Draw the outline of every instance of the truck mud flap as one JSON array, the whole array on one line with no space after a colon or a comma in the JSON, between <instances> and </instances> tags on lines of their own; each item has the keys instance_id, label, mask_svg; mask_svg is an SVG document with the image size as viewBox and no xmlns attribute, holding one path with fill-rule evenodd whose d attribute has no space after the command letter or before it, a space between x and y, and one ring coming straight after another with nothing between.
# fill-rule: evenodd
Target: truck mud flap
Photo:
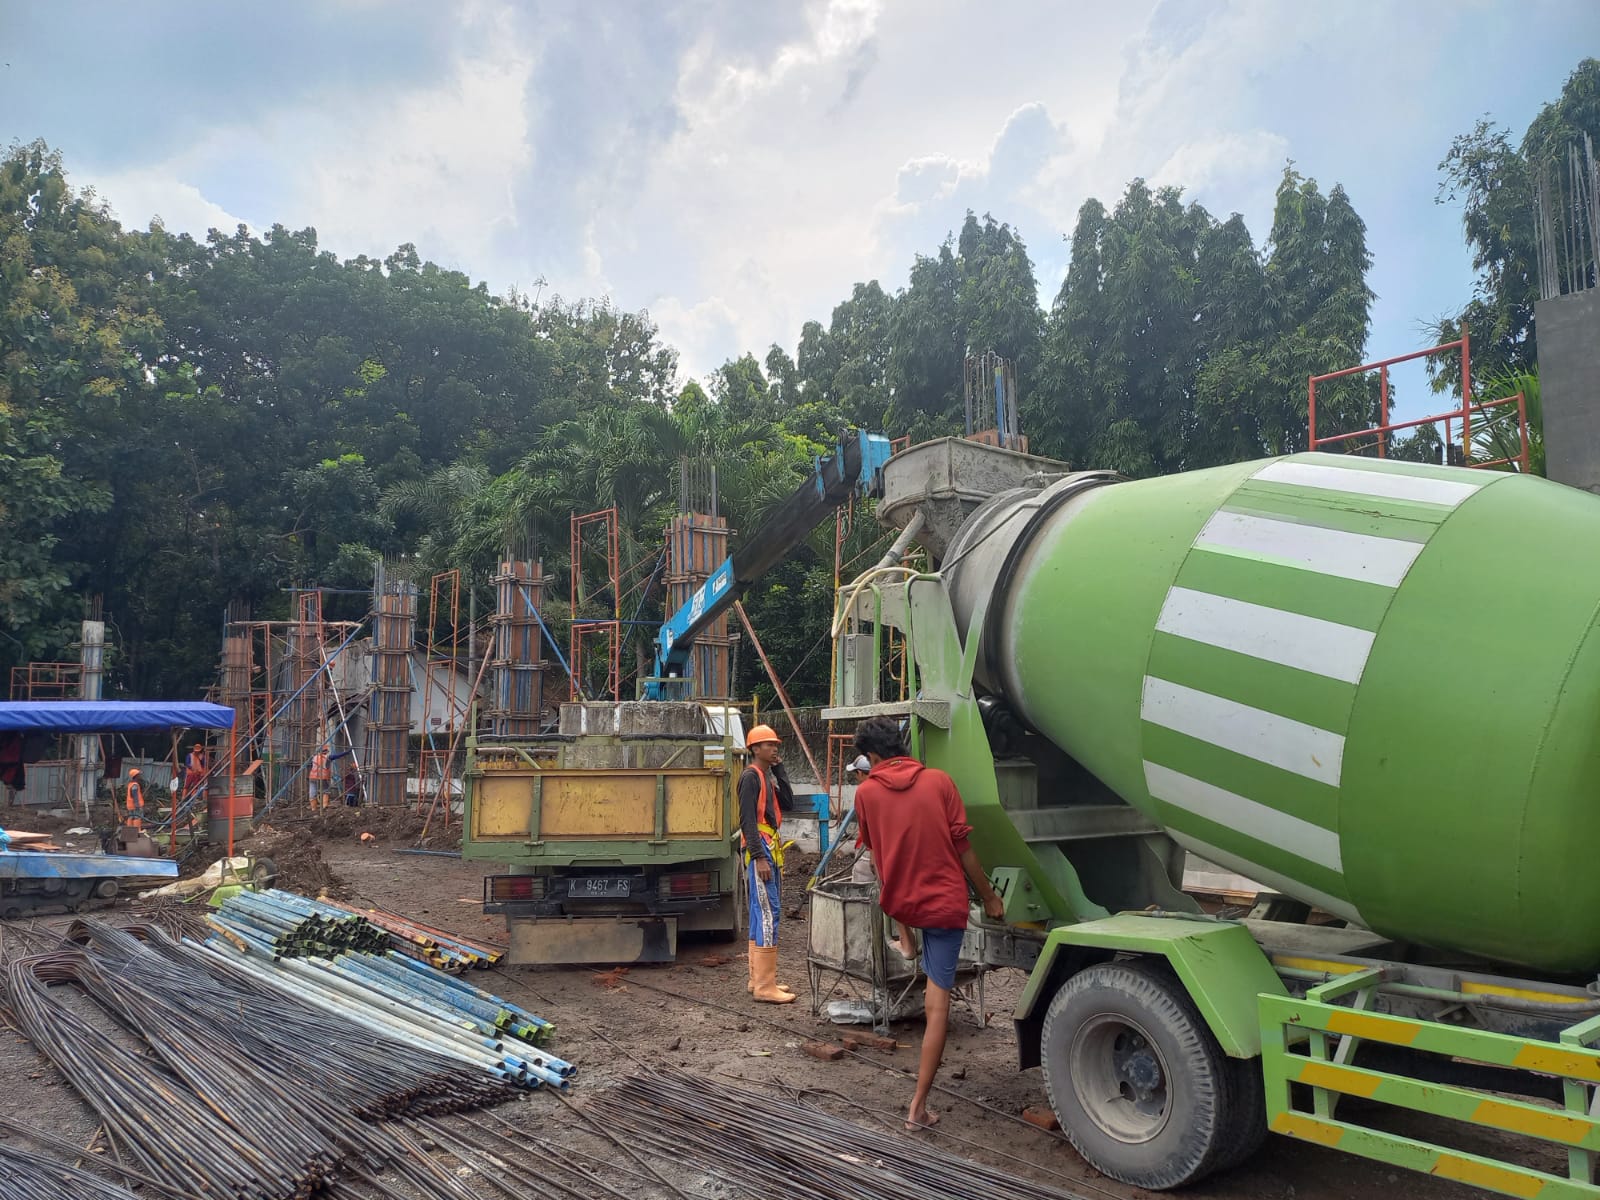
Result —
<instances>
[{"instance_id":1,"label":"truck mud flap","mask_svg":"<svg viewBox=\"0 0 1600 1200\"><path fill-rule=\"evenodd\" d=\"M535 965L669 963L676 958L678 925L676 917L631 917L515 919L509 923L510 944L507 959L509 965Z\"/></svg>"}]
</instances>

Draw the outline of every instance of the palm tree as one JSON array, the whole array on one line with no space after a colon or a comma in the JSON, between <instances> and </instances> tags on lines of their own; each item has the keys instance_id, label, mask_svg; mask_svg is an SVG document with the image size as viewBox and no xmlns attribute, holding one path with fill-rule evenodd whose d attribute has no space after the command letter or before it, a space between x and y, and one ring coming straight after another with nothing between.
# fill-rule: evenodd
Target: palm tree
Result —
<instances>
[{"instance_id":1,"label":"palm tree","mask_svg":"<svg viewBox=\"0 0 1600 1200\"><path fill-rule=\"evenodd\" d=\"M1538 370L1534 368L1529 370L1502 370L1486 380L1474 405L1471 452L1472 459L1479 462L1516 459L1522 450L1518 405L1504 404L1488 407L1495 400L1523 395L1526 410L1529 465L1529 473L1542 476L1546 473ZM1519 470L1518 466L1509 462L1500 469Z\"/></svg>"}]
</instances>

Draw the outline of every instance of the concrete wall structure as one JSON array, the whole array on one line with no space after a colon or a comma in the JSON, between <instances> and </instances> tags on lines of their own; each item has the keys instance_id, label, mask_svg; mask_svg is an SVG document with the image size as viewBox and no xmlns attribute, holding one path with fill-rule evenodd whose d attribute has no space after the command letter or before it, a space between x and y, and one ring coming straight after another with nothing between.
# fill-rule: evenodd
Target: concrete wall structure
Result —
<instances>
[{"instance_id":1,"label":"concrete wall structure","mask_svg":"<svg viewBox=\"0 0 1600 1200\"><path fill-rule=\"evenodd\" d=\"M1542 411L1548 478L1589 492L1600 492L1600 289L1590 289L1538 302L1535 307Z\"/></svg>"}]
</instances>

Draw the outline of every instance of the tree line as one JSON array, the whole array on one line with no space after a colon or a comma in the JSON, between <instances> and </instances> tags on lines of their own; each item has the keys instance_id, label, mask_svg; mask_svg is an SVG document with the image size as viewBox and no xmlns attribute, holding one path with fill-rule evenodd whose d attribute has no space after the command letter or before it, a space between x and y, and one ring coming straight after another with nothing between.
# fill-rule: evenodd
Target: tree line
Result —
<instances>
[{"instance_id":1,"label":"tree line","mask_svg":"<svg viewBox=\"0 0 1600 1200\"><path fill-rule=\"evenodd\" d=\"M630 611L654 621L663 609L656 563L685 458L718 464L721 509L735 529L750 531L848 425L919 439L961 432L963 357L992 350L1016 363L1025 431L1037 453L1142 477L1306 448L1305 377L1364 359L1372 298L1365 226L1348 194L1285 168L1267 234L1258 244L1237 213L1220 219L1173 188L1133 180L1113 206L1087 199L1076 218L1066 279L1046 309L1024 239L1008 223L977 213L911 266L903 287L858 282L829 315L801 327L793 356L778 346L727 361L703 380L680 383L677 358L647 315L601 301L502 295L403 246L385 258L337 258L306 228L188 234L124 228L92 193L72 188L60 156L40 142L12 147L0 167L0 666L70 656L87 598L100 597L110 630L108 695L194 696L213 682L225 609L242 601L259 620L289 616L289 589L313 585L359 592L380 556L419 574L456 566L480 590L508 545L564 576L570 513L618 507ZM1585 60L1519 143L1488 123L1456 140L1443 163L1441 200L1460 205L1480 284L1458 315L1472 328L1484 377L1533 370L1531 208L1517 199L1543 150L1585 129L1600 141L1600 62ZM752 618L798 700L825 696L834 532L825 529L747 598ZM1352 430L1376 419L1373 388L1355 382L1331 393L1327 421ZM365 599L338 591L326 600L327 617L360 618ZM876 528L856 521L846 558L870 555ZM741 656L741 689L764 687L754 655ZM559 635L569 615L559 586L546 614ZM638 627L628 662L649 635Z\"/></svg>"}]
</instances>

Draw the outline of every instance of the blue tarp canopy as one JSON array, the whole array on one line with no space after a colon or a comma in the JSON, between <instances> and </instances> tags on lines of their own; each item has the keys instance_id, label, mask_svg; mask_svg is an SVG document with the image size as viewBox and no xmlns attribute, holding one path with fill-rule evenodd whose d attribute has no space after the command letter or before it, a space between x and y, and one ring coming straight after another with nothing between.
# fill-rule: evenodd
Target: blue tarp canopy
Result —
<instances>
[{"instance_id":1,"label":"blue tarp canopy","mask_svg":"<svg viewBox=\"0 0 1600 1200\"><path fill-rule=\"evenodd\" d=\"M80 701L0 701L0 732L100 733L129 732L177 728L231 729L234 723L234 710L225 706L204 702Z\"/></svg>"}]
</instances>

